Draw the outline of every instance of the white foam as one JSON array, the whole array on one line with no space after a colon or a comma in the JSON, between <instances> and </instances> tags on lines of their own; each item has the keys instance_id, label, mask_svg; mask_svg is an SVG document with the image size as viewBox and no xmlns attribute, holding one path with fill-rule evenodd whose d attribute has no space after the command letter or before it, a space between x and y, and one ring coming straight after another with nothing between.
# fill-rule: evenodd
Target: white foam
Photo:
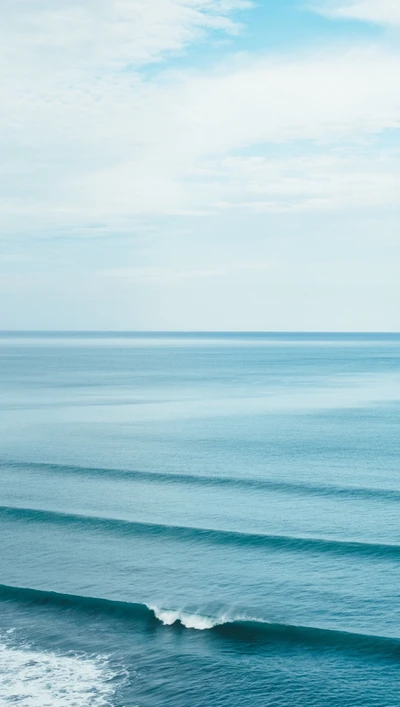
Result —
<instances>
[{"instance_id":1,"label":"white foam","mask_svg":"<svg viewBox=\"0 0 400 707\"><path fill-rule=\"evenodd\" d=\"M154 613L157 619L161 621L165 625L172 625L177 622L181 623L185 628L200 630L207 630L224 623L227 621L226 617L221 617L217 618L198 614L188 613L178 610L168 610L154 606L148 608L150 608Z\"/></svg>"},{"instance_id":2,"label":"white foam","mask_svg":"<svg viewBox=\"0 0 400 707\"><path fill-rule=\"evenodd\" d=\"M115 690L115 683L111 682L114 675L105 659L95 659L77 656L67 656L51 652L42 652L25 647L17 648L0 641L0 707L18 704L18 707L105 707L111 704L110 700Z\"/></svg>"}]
</instances>

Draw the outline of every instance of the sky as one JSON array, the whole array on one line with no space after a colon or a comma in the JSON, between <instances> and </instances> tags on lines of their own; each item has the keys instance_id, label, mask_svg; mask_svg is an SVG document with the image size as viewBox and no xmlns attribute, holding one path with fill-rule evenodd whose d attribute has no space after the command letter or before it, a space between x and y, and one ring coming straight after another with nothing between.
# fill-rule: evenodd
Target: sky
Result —
<instances>
[{"instance_id":1,"label":"sky","mask_svg":"<svg viewBox=\"0 0 400 707\"><path fill-rule=\"evenodd\" d=\"M1 107L0 116L0 329L83 330L322 331L400 331L400 0L78 0L0 0Z\"/></svg>"}]
</instances>

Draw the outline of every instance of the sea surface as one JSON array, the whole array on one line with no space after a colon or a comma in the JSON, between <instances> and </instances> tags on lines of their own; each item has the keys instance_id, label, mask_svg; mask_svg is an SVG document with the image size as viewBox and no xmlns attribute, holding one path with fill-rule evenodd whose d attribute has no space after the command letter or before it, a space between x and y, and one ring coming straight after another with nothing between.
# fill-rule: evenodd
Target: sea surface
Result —
<instances>
[{"instance_id":1,"label":"sea surface","mask_svg":"<svg viewBox=\"0 0 400 707\"><path fill-rule=\"evenodd\" d=\"M400 706L400 335L192 334L14 334L0 334L0 707L384 707Z\"/></svg>"}]
</instances>

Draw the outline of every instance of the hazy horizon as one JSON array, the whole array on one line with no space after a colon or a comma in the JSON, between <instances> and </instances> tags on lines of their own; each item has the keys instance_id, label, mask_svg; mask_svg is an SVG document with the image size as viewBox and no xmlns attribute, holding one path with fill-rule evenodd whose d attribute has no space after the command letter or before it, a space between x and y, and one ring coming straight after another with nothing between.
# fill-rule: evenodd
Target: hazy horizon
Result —
<instances>
[{"instance_id":1,"label":"hazy horizon","mask_svg":"<svg viewBox=\"0 0 400 707\"><path fill-rule=\"evenodd\" d=\"M285 335L302 335L306 336L310 335L339 335L360 336L364 335L369 336L395 336L400 335L400 331L356 330L265 330L225 330L221 329L209 330L179 330L143 329L139 330L129 329L0 329L0 335L15 334L103 334L144 335L152 334L157 335L188 335L192 334L201 335L258 335L262 336Z\"/></svg>"}]
</instances>

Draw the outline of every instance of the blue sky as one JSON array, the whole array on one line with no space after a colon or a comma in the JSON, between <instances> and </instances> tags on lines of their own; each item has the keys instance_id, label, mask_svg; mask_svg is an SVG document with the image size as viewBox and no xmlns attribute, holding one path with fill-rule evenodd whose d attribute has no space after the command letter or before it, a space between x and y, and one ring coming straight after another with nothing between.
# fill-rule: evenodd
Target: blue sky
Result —
<instances>
[{"instance_id":1,"label":"blue sky","mask_svg":"<svg viewBox=\"0 0 400 707\"><path fill-rule=\"evenodd\" d=\"M2 152L1 174L0 329L268 330L400 330L399 223L400 167L400 0L259 0L42 0L17 0L1 4L2 102L0 141Z\"/></svg>"}]
</instances>

